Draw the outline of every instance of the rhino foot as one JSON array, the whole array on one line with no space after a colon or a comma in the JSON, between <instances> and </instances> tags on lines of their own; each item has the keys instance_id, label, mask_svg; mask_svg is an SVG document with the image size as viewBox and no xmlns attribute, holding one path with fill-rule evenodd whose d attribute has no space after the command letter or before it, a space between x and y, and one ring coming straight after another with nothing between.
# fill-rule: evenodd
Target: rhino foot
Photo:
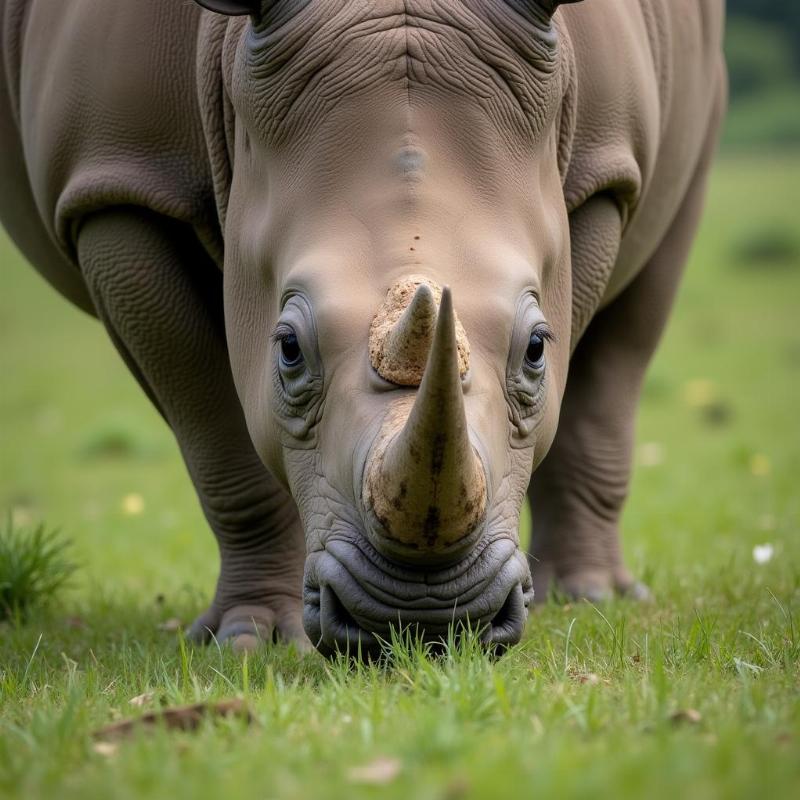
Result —
<instances>
[{"instance_id":1,"label":"rhino foot","mask_svg":"<svg viewBox=\"0 0 800 800\"><path fill-rule=\"evenodd\" d=\"M250 652L269 643L281 642L294 645L299 652L304 653L314 649L304 632L302 624L302 611L300 605L293 601L287 609L287 602L273 604L240 604L223 611L214 604L196 619L189 630L188 635L191 640L201 644L206 644L215 641L228 644L237 652Z\"/></svg>"},{"instance_id":2,"label":"rhino foot","mask_svg":"<svg viewBox=\"0 0 800 800\"><path fill-rule=\"evenodd\" d=\"M552 590L558 595L565 596L571 600L582 600L594 603L605 603L616 595L640 602L650 602L654 598L649 588L643 582L636 580L624 567L616 570L591 568L577 569L557 576L552 565L544 563L534 565L534 596L536 602L546 602Z\"/></svg>"}]
</instances>

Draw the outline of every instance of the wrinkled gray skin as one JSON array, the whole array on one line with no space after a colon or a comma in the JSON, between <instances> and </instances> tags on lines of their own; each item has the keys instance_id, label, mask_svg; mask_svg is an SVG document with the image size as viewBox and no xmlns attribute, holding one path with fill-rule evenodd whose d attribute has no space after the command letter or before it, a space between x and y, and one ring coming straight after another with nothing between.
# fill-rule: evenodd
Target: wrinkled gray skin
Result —
<instances>
[{"instance_id":1,"label":"wrinkled gray skin","mask_svg":"<svg viewBox=\"0 0 800 800\"><path fill-rule=\"evenodd\" d=\"M724 102L725 80L720 48L723 0L591 0L557 9L543 0L203 0L221 15L184 0L1 0L3 72L0 87L0 218L21 250L55 289L101 320L133 373L173 430L222 554L216 597L193 631L247 646L274 635L328 652L359 642L368 651L393 622L416 624L430 640L466 618L497 646L520 639L533 589L542 600L552 584L575 596L600 599L615 591L647 594L625 570L617 530L629 479L633 423L642 377L665 322L700 213L704 184ZM452 369L454 325L446 291L422 387L397 385L378 376L368 357L369 328L390 287L412 273L452 290L452 303L469 341L471 367L463 380ZM518 516L527 491L534 510L533 577L518 544ZM416 510L387 495L381 519L366 485L392 489L411 480ZM452 498L472 488L481 496L476 524ZM531 336L550 331L540 362L526 360ZM454 520L420 530L416 514L428 504L427 520ZM293 336L303 350L300 364L287 366Z\"/></svg>"}]
</instances>

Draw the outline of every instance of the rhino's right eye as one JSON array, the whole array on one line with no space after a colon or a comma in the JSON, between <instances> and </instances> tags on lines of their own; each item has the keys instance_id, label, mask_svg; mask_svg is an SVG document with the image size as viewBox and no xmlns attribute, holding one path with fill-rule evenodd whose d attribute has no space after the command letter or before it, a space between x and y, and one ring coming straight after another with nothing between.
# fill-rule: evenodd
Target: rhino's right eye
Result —
<instances>
[{"instance_id":1,"label":"rhino's right eye","mask_svg":"<svg viewBox=\"0 0 800 800\"><path fill-rule=\"evenodd\" d=\"M303 360L303 355L296 335L292 332L287 332L281 336L280 340L281 358L283 365L290 368L299 366Z\"/></svg>"},{"instance_id":2,"label":"rhino's right eye","mask_svg":"<svg viewBox=\"0 0 800 800\"><path fill-rule=\"evenodd\" d=\"M323 385L323 372L314 317L309 301L301 294L297 293L290 296L285 303L279 320L271 336L273 385L275 390L273 412L282 422L294 440L305 439L316 419L315 410L321 401Z\"/></svg>"}]
</instances>

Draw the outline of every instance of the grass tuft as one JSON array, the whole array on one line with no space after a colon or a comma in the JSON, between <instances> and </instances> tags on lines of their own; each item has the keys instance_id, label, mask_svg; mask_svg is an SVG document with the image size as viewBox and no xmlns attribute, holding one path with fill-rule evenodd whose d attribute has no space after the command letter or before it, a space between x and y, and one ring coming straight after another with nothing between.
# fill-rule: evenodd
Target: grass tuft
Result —
<instances>
[{"instance_id":1,"label":"grass tuft","mask_svg":"<svg viewBox=\"0 0 800 800\"><path fill-rule=\"evenodd\" d=\"M67 555L72 544L57 530L48 530L43 523L32 529L15 527L9 517L0 532L0 620L15 618L25 618L32 610L48 603L68 581L76 569L75 565Z\"/></svg>"}]
</instances>

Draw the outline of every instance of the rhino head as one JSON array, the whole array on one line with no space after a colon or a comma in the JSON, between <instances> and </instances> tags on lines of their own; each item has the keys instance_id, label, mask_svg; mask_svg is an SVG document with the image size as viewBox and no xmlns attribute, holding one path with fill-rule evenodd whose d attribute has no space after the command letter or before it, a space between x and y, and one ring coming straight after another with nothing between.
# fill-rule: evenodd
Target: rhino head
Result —
<instances>
[{"instance_id":1,"label":"rhino head","mask_svg":"<svg viewBox=\"0 0 800 800\"><path fill-rule=\"evenodd\" d=\"M552 2L541 0L280 0L276 2L201 0L208 9L245 18L229 22L227 37L235 42L225 83L234 117L230 146L231 177L225 205L225 310L231 365L252 438L263 462L292 491L307 535L303 620L310 640L324 653L358 646L369 651L396 625L407 625L434 641L454 623L469 621L488 643L502 646L520 640L532 591L528 560L519 548L518 521L530 476L552 443L568 366L571 312L569 227L562 186L563 156L571 125L560 112L569 77Z\"/></svg>"}]
</instances>

